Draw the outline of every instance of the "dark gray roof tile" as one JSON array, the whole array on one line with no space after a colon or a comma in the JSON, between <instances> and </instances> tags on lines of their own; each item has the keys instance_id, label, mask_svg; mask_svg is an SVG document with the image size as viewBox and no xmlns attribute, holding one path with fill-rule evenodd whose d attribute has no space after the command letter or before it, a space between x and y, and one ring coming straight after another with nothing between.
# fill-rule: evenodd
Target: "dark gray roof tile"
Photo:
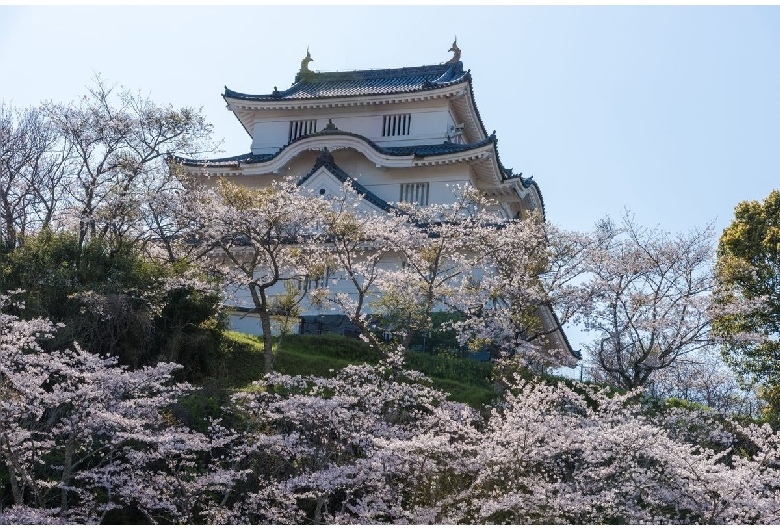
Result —
<instances>
[{"instance_id":1,"label":"dark gray roof tile","mask_svg":"<svg viewBox=\"0 0 780 530\"><path fill-rule=\"evenodd\" d=\"M176 156L171 156L170 160L178 164L189 166L229 167L238 166L239 164L260 163L273 159L277 153L271 154L259 154L248 153L229 157L210 159L192 159Z\"/></svg>"}]
</instances>

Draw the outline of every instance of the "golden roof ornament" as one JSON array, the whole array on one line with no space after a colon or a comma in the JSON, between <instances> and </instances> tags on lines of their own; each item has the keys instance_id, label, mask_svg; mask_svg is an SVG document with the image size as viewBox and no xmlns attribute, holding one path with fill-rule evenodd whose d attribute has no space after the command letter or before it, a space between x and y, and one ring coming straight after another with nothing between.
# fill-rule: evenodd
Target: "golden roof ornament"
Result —
<instances>
[{"instance_id":1,"label":"golden roof ornament","mask_svg":"<svg viewBox=\"0 0 780 530\"><path fill-rule=\"evenodd\" d=\"M447 51L453 52L453 57L448 61L444 64L452 64L456 63L460 61L461 54L461 50L457 45L457 36L456 36L451 48Z\"/></svg>"},{"instance_id":2,"label":"golden roof ornament","mask_svg":"<svg viewBox=\"0 0 780 530\"><path fill-rule=\"evenodd\" d=\"M309 69L308 64L313 61L310 54L309 49L307 46L307 53L305 58L301 61L301 65L300 69L299 74L311 73L312 71Z\"/></svg>"}]
</instances>

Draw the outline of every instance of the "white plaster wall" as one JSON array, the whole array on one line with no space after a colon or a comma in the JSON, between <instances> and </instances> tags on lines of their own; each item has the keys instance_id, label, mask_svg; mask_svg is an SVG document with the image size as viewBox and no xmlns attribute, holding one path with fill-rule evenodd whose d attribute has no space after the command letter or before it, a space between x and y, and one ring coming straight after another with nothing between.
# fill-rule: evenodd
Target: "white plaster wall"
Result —
<instances>
[{"instance_id":1,"label":"white plaster wall","mask_svg":"<svg viewBox=\"0 0 780 530\"><path fill-rule=\"evenodd\" d=\"M281 147L287 143L289 132L290 120L272 119L268 120L255 121L253 129L251 151L254 154L272 154L278 151Z\"/></svg>"},{"instance_id":2,"label":"white plaster wall","mask_svg":"<svg viewBox=\"0 0 780 530\"><path fill-rule=\"evenodd\" d=\"M323 196L327 199L342 196L342 183L325 168L320 168L317 172L308 179L304 185L306 189L305 193L309 194L316 197ZM384 210L368 201L364 200L356 206L356 211L364 215L384 215Z\"/></svg>"},{"instance_id":3,"label":"white plaster wall","mask_svg":"<svg viewBox=\"0 0 780 530\"><path fill-rule=\"evenodd\" d=\"M447 101L443 100L434 102L411 102L403 104L381 105L324 109L313 109L278 111L258 111L253 121L251 151L256 154L271 154L287 144L289 135L289 125L291 121L317 119L317 132L324 130L330 119L339 130L362 135L383 146L397 146L423 144L437 144L446 141L453 122ZM412 113L409 136L382 137L383 115Z\"/></svg>"}]
</instances>

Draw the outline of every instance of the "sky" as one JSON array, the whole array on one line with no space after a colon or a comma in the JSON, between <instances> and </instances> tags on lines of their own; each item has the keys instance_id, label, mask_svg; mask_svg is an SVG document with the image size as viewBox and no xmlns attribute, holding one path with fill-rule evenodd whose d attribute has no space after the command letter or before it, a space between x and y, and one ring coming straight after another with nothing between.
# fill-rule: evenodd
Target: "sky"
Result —
<instances>
[{"instance_id":1,"label":"sky","mask_svg":"<svg viewBox=\"0 0 780 530\"><path fill-rule=\"evenodd\" d=\"M500 6L275 7L269 6L217 7L0 7L0 99L21 108L47 101L68 102L85 93L94 76L145 94L160 104L202 107L226 156L249 152L250 138L222 100L223 86L245 93L267 93L290 86L308 47L314 60L312 70L337 71L439 64L452 56L447 51L456 35L465 68L471 70L476 103L487 131L496 130L503 165L535 178L543 193L548 221L568 230L587 230L607 214L616 219L629 209L638 223L677 232L713 224L718 236L733 217L734 206L742 200L761 200L780 185L780 7L552 7Z\"/></svg>"}]
</instances>

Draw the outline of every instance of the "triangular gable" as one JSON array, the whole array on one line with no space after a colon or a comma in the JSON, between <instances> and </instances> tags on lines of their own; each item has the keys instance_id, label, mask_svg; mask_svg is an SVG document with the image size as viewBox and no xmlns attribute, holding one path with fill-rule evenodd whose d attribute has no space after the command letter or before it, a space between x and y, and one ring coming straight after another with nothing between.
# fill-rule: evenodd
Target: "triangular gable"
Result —
<instances>
[{"instance_id":1,"label":"triangular gable","mask_svg":"<svg viewBox=\"0 0 780 530\"><path fill-rule=\"evenodd\" d=\"M315 196L319 195L328 198L342 194L343 183L347 183L360 197L360 202L356 209L362 213L382 213L394 210L391 205L367 189L336 165L330 153L327 148L323 148L315 164L310 172L298 180L297 186L311 190Z\"/></svg>"}]
</instances>

